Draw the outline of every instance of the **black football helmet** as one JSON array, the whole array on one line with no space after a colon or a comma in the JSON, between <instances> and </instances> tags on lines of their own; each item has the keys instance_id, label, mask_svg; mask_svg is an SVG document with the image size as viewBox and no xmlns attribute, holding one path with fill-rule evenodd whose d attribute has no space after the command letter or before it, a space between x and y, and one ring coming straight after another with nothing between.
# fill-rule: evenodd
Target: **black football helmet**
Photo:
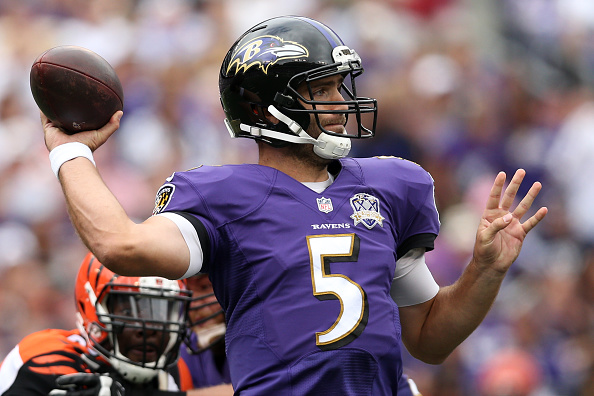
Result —
<instances>
[{"instance_id":1,"label":"black football helmet","mask_svg":"<svg viewBox=\"0 0 594 396\"><path fill-rule=\"evenodd\" d=\"M226 115L225 123L232 137L246 137L264 141L278 148L289 143L308 143L314 145L314 152L323 158L341 158L347 155L350 149L350 138L365 138L374 136L377 117L377 103L375 99L357 96L355 80L363 71L360 58L354 50L346 46L334 31L314 19L296 16L284 16L263 21L246 32L234 43L222 63L219 80L221 102ZM338 74L345 77L340 89L345 101L312 101L299 94L296 88L305 82L312 98L311 82ZM327 130L321 125L318 114L339 114L356 119L356 132L341 134ZM322 133L316 140L306 133L310 120L311 113ZM266 118L264 109L281 121L276 125ZM320 105L335 105L341 109L319 109ZM306 103L313 108L307 110L300 102Z\"/></svg>"}]
</instances>

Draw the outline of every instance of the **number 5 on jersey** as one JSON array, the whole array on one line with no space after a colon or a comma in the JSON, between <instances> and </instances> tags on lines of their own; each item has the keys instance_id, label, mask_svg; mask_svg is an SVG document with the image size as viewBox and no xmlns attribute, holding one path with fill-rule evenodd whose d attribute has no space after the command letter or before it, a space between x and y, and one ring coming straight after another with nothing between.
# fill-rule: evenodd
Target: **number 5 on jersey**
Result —
<instances>
[{"instance_id":1,"label":"number 5 on jersey","mask_svg":"<svg viewBox=\"0 0 594 396\"><path fill-rule=\"evenodd\" d=\"M338 235L320 235L308 236L307 240L309 252L313 293L316 298L321 301L332 299L339 300L341 308L338 318L330 328L322 332L316 332L316 345L323 350L337 349L351 342L362 333L367 324L369 309L366 293L361 286L343 274L331 274L330 269L330 263L347 262L353 262L358 260L360 239L356 234L340 234Z\"/></svg>"}]
</instances>

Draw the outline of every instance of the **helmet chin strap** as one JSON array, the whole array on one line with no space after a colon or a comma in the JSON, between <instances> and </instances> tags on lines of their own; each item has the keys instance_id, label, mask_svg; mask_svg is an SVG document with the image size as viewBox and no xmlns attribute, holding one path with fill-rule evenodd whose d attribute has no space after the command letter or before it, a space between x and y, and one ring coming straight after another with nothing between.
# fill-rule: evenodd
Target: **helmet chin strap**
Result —
<instances>
[{"instance_id":1,"label":"helmet chin strap","mask_svg":"<svg viewBox=\"0 0 594 396\"><path fill-rule=\"evenodd\" d=\"M245 132L249 133L253 136L264 136L292 143L303 144L314 144L314 153L325 159L339 159L347 156L351 147L351 141L349 138L330 135L323 132L315 139L306 133L300 125L277 109L272 104L268 108L269 112L280 121L287 125L288 127L296 136L244 124L240 124L240 129ZM226 119L225 120L228 128L231 128Z\"/></svg>"}]
</instances>

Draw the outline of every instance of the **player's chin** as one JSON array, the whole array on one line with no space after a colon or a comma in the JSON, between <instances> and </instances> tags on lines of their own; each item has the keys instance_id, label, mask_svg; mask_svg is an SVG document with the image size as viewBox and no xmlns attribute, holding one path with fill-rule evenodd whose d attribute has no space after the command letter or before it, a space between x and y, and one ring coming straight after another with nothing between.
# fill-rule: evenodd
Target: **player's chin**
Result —
<instances>
[{"instance_id":1,"label":"player's chin","mask_svg":"<svg viewBox=\"0 0 594 396\"><path fill-rule=\"evenodd\" d=\"M346 135L347 133L345 128L344 125L340 124L331 124L324 126L324 128L325 130L333 133L334 134L342 135Z\"/></svg>"},{"instance_id":2,"label":"player's chin","mask_svg":"<svg viewBox=\"0 0 594 396\"><path fill-rule=\"evenodd\" d=\"M131 360L138 363L148 363L156 361L161 354L159 348L153 346L144 348L140 347L134 348L130 348L125 355Z\"/></svg>"}]
</instances>

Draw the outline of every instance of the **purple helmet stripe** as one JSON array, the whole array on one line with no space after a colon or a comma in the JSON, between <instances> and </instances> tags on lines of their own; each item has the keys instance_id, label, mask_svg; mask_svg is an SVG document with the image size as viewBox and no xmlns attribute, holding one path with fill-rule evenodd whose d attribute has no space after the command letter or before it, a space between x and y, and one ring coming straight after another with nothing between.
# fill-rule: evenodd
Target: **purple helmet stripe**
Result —
<instances>
[{"instance_id":1,"label":"purple helmet stripe","mask_svg":"<svg viewBox=\"0 0 594 396\"><path fill-rule=\"evenodd\" d=\"M309 18L303 17L296 17L294 18L299 19L309 23L321 32L326 38L333 47L339 46L344 44L338 35L331 29L325 25L315 20Z\"/></svg>"}]
</instances>

